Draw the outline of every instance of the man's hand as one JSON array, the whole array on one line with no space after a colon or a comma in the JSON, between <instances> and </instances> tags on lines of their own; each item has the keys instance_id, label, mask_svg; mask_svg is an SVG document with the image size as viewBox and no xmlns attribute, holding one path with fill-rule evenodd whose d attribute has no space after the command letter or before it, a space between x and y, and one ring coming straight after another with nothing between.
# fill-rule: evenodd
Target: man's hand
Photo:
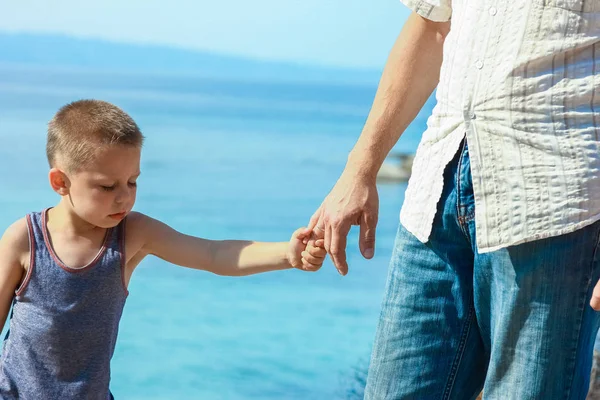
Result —
<instances>
[{"instance_id":1,"label":"man's hand","mask_svg":"<svg viewBox=\"0 0 600 400\"><path fill-rule=\"evenodd\" d=\"M600 311L600 281L598 282L597 282L593 291L592 297L590 301L590 306L596 311Z\"/></svg>"},{"instance_id":2,"label":"man's hand","mask_svg":"<svg viewBox=\"0 0 600 400\"><path fill-rule=\"evenodd\" d=\"M341 275L346 275L348 271L348 265L346 259L346 252L347 236L352 225L360 225L360 232L359 245L361 252L365 258L370 259L374 256L376 226L378 219L379 200L375 181L375 177L362 176L346 169L310 221L307 232L312 232L317 239L324 239L325 250L329 253L336 268Z\"/></svg>"}]
</instances>

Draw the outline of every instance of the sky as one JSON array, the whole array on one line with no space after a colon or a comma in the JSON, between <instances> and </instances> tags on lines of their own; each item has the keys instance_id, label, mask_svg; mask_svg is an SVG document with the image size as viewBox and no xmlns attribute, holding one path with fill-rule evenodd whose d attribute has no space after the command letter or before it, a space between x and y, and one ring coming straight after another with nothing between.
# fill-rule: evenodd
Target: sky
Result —
<instances>
[{"instance_id":1,"label":"sky","mask_svg":"<svg viewBox=\"0 0 600 400\"><path fill-rule=\"evenodd\" d=\"M79 37L90 37L122 42L166 45L180 48L203 50L261 59L288 61L304 64L367 68L381 68L393 43L410 12L397 0L169 0L111 0L93 1L69 0L0 0L0 32L21 32L62 34Z\"/></svg>"}]
</instances>

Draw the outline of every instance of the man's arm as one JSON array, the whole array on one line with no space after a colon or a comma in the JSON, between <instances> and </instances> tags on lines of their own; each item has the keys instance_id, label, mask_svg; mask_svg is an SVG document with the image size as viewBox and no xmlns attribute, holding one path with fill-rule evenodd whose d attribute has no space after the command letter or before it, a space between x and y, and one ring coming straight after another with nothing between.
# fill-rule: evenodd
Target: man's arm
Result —
<instances>
[{"instance_id":1,"label":"man's arm","mask_svg":"<svg viewBox=\"0 0 600 400\"><path fill-rule=\"evenodd\" d=\"M443 45L446 36L450 29L450 22L432 22L413 12L404 26L391 51L380 81L372 107L361 135L350 154L346 169L374 180L385 158L406 128L414 119L438 84L442 61Z\"/></svg>"},{"instance_id":2,"label":"man's arm","mask_svg":"<svg viewBox=\"0 0 600 400\"><path fill-rule=\"evenodd\" d=\"M372 107L361 135L350 154L345 168L337 183L312 218L309 227L319 237L324 237L326 250L331 254L333 262L340 273L345 276L348 269L345 252L347 235L352 225L360 224L361 230L359 243L362 255L370 259L374 254L375 232L378 215L378 198L376 186L376 176L385 158L406 128L415 117L438 83L442 60L444 40L450 29L450 22L433 22L413 13L406 22L391 51L382 75Z\"/></svg>"}]
</instances>

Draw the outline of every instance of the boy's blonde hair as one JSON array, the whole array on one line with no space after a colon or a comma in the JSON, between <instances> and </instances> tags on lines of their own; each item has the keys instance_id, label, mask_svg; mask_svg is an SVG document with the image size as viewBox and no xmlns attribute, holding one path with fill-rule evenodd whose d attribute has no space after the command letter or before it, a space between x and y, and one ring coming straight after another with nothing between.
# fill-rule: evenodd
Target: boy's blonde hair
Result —
<instances>
[{"instance_id":1,"label":"boy's blonde hair","mask_svg":"<svg viewBox=\"0 0 600 400\"><path fill-rule=\"evenodd\" d=\"M80 100L65 105L57 112L48 125L48 130L46 152L50 167L56 167L59 162L61 167L73 172L77 171L83 166L92 161L98 149L108 145L123 145L141 147L144 138L138 126L130 116L118 107L105 101L93 100Z\"/></svg>"}]
</instances>

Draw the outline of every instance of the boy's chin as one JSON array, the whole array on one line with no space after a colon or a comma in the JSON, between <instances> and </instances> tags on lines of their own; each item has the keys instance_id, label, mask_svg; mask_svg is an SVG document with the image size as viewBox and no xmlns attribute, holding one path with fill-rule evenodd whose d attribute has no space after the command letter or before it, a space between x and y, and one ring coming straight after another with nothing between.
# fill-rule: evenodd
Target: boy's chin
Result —
<instances>
[{"instance_id":1,"label":"boy's chin","mask_svg":"<svg viewBox=\"0 0 600 400\"><path fill-rule=\"evenodd\" d=\"M109 217L105 217L103 220L99 221L95 224L97 227L107 229L115 227L122 221L120 220L116 220Z\"/></svg>"}]
</instances>

